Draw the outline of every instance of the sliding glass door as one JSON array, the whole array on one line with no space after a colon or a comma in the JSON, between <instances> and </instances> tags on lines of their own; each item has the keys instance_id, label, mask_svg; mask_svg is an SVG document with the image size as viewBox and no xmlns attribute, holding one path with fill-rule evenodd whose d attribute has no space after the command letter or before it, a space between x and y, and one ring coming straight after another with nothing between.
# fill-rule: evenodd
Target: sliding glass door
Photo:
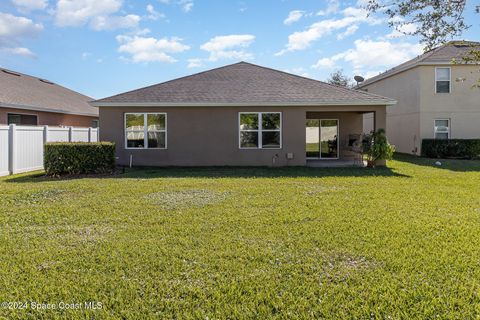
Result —
<instances>
[{"instance_id":1,"label":"sliding glass door","mask_svg":"<svg viewBox=\"0 0 480 320\"><path fill-rule=\"evenodd\" d=\"M306 157L312 159L338 159L339 157L338 151L339 131L339 124L337 119L307 119L306 124Z\"/></svg>"}]
</instances>

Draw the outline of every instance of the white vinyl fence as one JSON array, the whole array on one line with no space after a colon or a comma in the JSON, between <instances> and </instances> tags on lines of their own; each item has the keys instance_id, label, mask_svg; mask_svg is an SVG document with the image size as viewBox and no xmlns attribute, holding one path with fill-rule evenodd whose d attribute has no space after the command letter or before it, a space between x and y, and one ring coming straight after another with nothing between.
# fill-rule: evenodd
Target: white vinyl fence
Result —
<instances>
[{"instance_id":1,"label":"white vinyl fence","mask_svg":"<svg viewBox=\"0 0 480 320\"><path fill-rule=\"evenodd\" d=\"M97 128L52 127L44 126L18 126L13 124L9 126L0 126L0 176L25 172L43 169L43 150L45 142L97 142L99 137Z\"/></svg>"}]
</instances>

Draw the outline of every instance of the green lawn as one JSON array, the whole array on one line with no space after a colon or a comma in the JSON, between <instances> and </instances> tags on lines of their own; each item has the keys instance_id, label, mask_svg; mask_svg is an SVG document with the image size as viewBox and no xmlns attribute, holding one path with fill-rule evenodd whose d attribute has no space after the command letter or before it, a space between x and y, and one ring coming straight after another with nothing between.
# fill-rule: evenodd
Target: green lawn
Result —
<instances>
[{"instance_id":1,"label":"green lawn","mask_svg":"<svg viewBox=\"0 0 480 320\"><path fill-rule=\"evenodd\" d=\"M176 318L229 319L240 318L361 318L390 319L476 318L480 317L480 161L445 161L442 167L433 167L433 161L402 156L388 163L389 169L233 168L166 169L135 170L112 177L73 179L49 179L33 174L0 178L0 301L40 302L53 304L66 303L101 302L101 310L34 310L31 303L27 309L13 310L1 305L0 317L11 318Z\"/></svg>"}]
</instances>

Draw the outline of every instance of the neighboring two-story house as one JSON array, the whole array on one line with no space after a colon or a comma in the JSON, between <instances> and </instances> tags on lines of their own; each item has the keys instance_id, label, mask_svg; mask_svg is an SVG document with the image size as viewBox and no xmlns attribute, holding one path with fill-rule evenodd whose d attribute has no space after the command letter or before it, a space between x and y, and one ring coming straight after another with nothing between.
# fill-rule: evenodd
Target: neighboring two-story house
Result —
<instances>
[{"instance_id":1,"label":"neighboring two-story house","mask_svg":"<svg viewBox=\"0 0 480 320\"><path fill-rule=\"evenodd\" d=\"M462 57L468 56L472 50L480 50L480 42L452 41L389 70L358 85L359 89L395 99L398 103L393 107L387 107L387 133L390 142L396 146L397 152L406 153L420 154L422 139L465 139L480 138L480 88L475 86L480 78L480 64L454 63L452 59L462 62ZM364 128L371 128L372 116L364 115Z\"/></svg>"}]
</instances>

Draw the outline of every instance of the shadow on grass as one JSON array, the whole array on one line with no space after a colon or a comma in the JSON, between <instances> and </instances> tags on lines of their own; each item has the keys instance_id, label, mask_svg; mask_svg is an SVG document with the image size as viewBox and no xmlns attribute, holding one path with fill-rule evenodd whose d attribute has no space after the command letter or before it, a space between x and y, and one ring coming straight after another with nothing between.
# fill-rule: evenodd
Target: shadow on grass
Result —
<instances>
[{"instance_id":1,"label":"shadow on grass","mask_svg":"<svg viewBox=\"0 0 480 320\"><path fill-rule=\"evenodd\" d=\"M6 182L17 183L24 183L71 180L80 179L143 179L168 178L278 178L284 177L289 178L303 177L307 178L330 177L410 177L406 175L398 173L389 168L357 168L353 167L349 168L321 168L299 167L283 167L279 168L261 167L151 167L144 167L140 168L126 169L125 173L120 173L109 175L93 175L53 177L47 177L43 174L34 174L18 176L4 179Z\"/></svg>"},{"instance_id":2,"label":"shadow on grass","mask_svg":"<svg viewBox=\"0 0 480 320\"><path fill-rule=\"evenodd\" d=\"M411 155L406 154L402 154L396 153L394 157L395 160L401 162L406 162L415 165L430 167L438 169L442 169L460 172L480 172L480 160L468 160L446 159L438 159L419 157ZM440 162L442 165L436 165L435 162Z\"/></svg>"}]
</instances>

